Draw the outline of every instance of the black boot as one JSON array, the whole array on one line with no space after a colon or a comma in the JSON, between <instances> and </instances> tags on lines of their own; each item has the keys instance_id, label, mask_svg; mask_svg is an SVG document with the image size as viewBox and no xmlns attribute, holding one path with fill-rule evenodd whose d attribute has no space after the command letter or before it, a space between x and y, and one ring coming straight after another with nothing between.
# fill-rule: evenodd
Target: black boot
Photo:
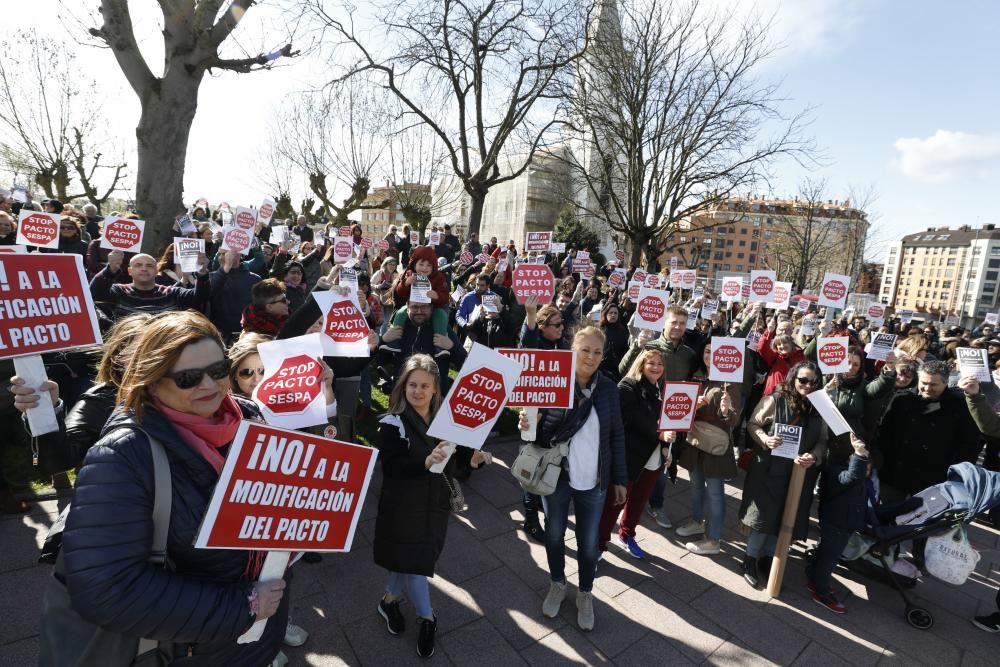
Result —
<instances>
[{"instance_id":1,"label":"black boot","mask_svg":"<svg viewBox=\"0 0 1000 667\"><path fill-rule=\"evenodd\" d=\"M762 585L766 585L769 580L773 557L764 557L758 558L757 568L758 570L758 576L761 581Z\"/></svg>"},{"instance_id":2,"label":"black boot","mask_svg":"<svg viewBox=\"0 0 1000 667\"><path fill-rule=\"evenodd\" d=\"M417 645L417 655L423 658L429 658L433 656L435 648L436 620L436 615L432 621L424 618L418 618L419 630Z\"/></svg>"},{"instance_id":3,"label":"black boot","mask_svg":"<svg viewBox=\"0 0 1000 667\"><path fill-rule=\"evenodd\" d=\"M748 556L746 556L743 563L743 575L746 582L753 588L758 588L760 580L758 570L758 559Z\"/></svg>"}]
</instances>

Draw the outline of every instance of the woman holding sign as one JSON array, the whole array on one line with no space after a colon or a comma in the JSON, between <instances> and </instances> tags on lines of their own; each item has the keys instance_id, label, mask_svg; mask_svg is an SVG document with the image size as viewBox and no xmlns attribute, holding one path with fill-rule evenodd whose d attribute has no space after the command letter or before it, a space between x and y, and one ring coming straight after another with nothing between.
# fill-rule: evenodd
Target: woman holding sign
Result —
<instances>
[{"instance_id":1,"label":"woman holding sign","mask_svg":"<svg viewBox=\"0 0 1000 667\"><path fill-rule=\"evenodd\" d=\"M374 535L374 559L376 564L389 570L389 578L384 595L378 606L378 612L385 621L390 634L397 635L405 630L405 621L399 607L405 593L417 612L419 628L417 654L428 659L433 655L437 621L432 608L427 577L433 576L436 563L444 545L453 497L455 457L450 457L453 444L436 441L426 433L441 403L440 376L438 366L429 355L417 354L406 359L390 398L388 413L379 421L377 443L383 475ZM471 467L476 468L493 460L489 454L476 449L471 456ZM448 461L441 474L430 472L431 467Z\"/></svg>"},{"instance_id":2,"label":"woman holding sign","mask_svg":"<svg viewBox=\"0 0 1000 667\"><path fill-rule=\"evenodd\" d=\"M742 522L751 529L744 564L744 579L755 588L768 576L771 559L774 555L793 464L807 469L792 537L793 541L807 537L809 515L818 469L815 464L824 458L828 427L806 397L821 386L822 377L814 364L802 361L791 368L786 378L771 395L761 400L753 414L748 428L755 448L744 486L740 515Z\"/></svg>"},{"instance_id":3,"label":"woman holding sign","mask_svg":"<svg viewBox=\"0 0 1000 667\"><path fill-rule=\"evenodd\" d=\"M599 371L605 340L601 330L593 326L580 329L573 338L572 349L576 354L576 386L574 395L575 407L571 409L540 409L536 443L568 444L569 453L563 461L563 469L554 493L543 499L546 518L545 544L551 582L542 609L547 618L556 618L566 593L565 558L565 538L570 502L574 504L579 574L579 591L577 597L578 624L581 629L592 630L594 626L592 587L600 554L599 541L599 525L607 494L612 494L615 506L626 502L628 475L619 390L613 381ZM522 412L519 427L527 431L530 425Z\"/></svg>"},{"instance_id":4,"label":"woman holding sign","mask_svg":"<svg viewBox=\"0 0 1000 667\"><path fill-rule=\"evenodd\" d=\"M63 534L61 561L49 597L65 586L73 609L88 623L96 624L103 632L155 640L172 647L175 657L193 656L192 664L268 665L278 655L287 620L286 581L256 582L263 560L257 553L238 550L200 550L192 546L241 419L260 418L254 404L230 396L229 364L219 332L204 316L193 311L171 312L152 319L140 334L122 376L117 398L121 408L108 422L102 438L88 453L77 479L75 496ZM153 438L164 448L169 466L172 503L166 537L170 569L150 563L154 524L153 511L155 492ZM47 612L42 624L42 664L75 664L83 653L82 641L73 641L58 617ZM239 645L236 640L258 620L272 617L259 641Z\"/></svg>"}]
</instances>

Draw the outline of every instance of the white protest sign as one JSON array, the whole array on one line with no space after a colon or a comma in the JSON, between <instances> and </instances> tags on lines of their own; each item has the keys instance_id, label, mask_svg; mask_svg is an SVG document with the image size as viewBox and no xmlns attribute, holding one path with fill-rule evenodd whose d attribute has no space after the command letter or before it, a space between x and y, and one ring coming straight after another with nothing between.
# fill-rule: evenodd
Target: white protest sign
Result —
<instances>
[{"instance_id":1,"label":"white protest sign","mask_svg":"<svg viewBox=\"0 0 1000 667\"><path fill-rule=\"evenodd\" d=\"M687 317L686 330L695 330L697 326L699 310L698 308L687 308Z\"/></svg>"},{"instance_id":2,"label":"white protest sign","mask_svg":"<svg viewBox=\"0 0 1000 667\"><path fill-rule=\"evenodd\" d=\"M430 279L425 276L414 274L412 280L410 291L409 301L415 303L423 303L428 304L433 302L427 293L431 290Z\"/></svg>"},{"instance_id":3,"label":"white protest sign","mask_svg":"<svg viewBox=\"0 0 1000 667\"><path fill-rule=\"evenodd\" d=\"M270 243L277 245L289 240L290 235L291 237L290 231L286 225L277 225L271 228L269 237Z\"/></svg>"},{"instance_id":4,"label":"white protest sign","mask_svg":"<svg viewBox=\"0 0 1000 667\"><path fill-rule=\"evenodd\" d=\"M792 282L775 282L774 295L771 301L765 304L766 308L777 310L786 310L790 304Z\"/></svg>"},{"instance_id":5,"label":"white protest sign","mask_svg":"<svg viewBox=\"0 0 1000 667\"><path fill-rule=\"evenodd\" d=\"M429 244L436 246L441 244L441 234L438 232L431 232L429 239Z\"/></svg>"},{"instance_id":6,"label":"white protest sign","mask_svg":"<svg viewBox=\"0 0 1000 667\"><path fill-rule=\"evenodd\" d=\"M195 234L197 233L197 229L190 215L185 215L175 217L175 223L177 226L181 235ZM227 220L224 216L223 221Z\"/></svg>"},{"instance_id":7,"label":"white protest sign","mask_svg":"<svg viewBox=\"0 0 1000 667\"><path fill-rule=\"evenodd\" d=\"M848 372L850 368L850 362L848 353L849 339L846 335L841 337L828 337L819 339L817 345L817 360L821 373L825 375Z\"/></svg>"},{"instance_id":8,"label":"white protest sign","mask_svg":"<svg viewBox=\"0 0 1000 667\"><path fill-rule=\"evenodd\" d=\"M750 302L760 302L767 303L773 299L777 281L775 271L757 270L751 271L749 298Z\"/></svg>"},{"instance_id":9,"label":"white protest sign","mask_svg":"<svg viewBox=\"0 0 1000 667\"><path fill-rule=\"evenodd\" d=\"M658 431L691 431L697 409L697 401L700 390L700 383L694 382L666 382L662 391L663 397L661 404Z\"/></svg>"},{"instance_id":10,"label":"white protest sign","mask_svg":"<svg viewBox=\"0 0 1000 667\"><path fill-rule=\"evenodd\" d=\"M338 285L347 287L356 292L358 289L358 281L356 269L345 266L340 269L338 277Z\"/></svg>"},{"instance_id":11,"label":"white protest sign","mask_svg":"<svg viewBox=\"0 0 1000 667\"><path fill-rule=\"evenodd\" d=\"M671 272L677 271L678 266L678 259L676 256L672 256L669 261L669 268Z\"/></svg>"},{"instance_id":12,"label":"white protest sign","mask_svg":"<svg viewBox=\"0 0 1000 667\"><path fill-rule=\"evenodd\" d=\"M801 441L802 427L793 425L774 423L774 435L778 437L781 441L779 445L770 451L772 456L793 459L797 458Z\"/></svg>"},{"instance_id":13,"label":"white protest sign","mask_svg":"<svg viewBox=\"0 0 1000 667\"><path fill-rule=\"evenodd\" d=\"M996 326L1000 320L1000 314L995 312L993 313L987 313L985 316L985 324Z\"/></svg>"},{"instance_id":14,"label":"white protest sign","mask_svg":"<svg viewBox=\"0 0 1000 667\"><path fill-rule=\"evenodd\" d=\"M742 278L734 277L723 278L721 289L721 300L730 303L741 301L743 282Z\"/></svg>"},{"instance_id":15,"label":"white protest sign","mask_svg":"<svg viewBox=\"0 0 1000 667\"><path fill-rule=\"evenodd\" d=\"M320 379L325 370L318 359L322 354L319 332L284 340L272 341L259 344L257 348L265 370L264 376L253 392L253 399L262 410L265 420L271 426L294 429L309 427L327 422L327 406L325 389Z\"/></svg>"},{"instance_id":16,"label":"white protest sign","mask_svg":"<svg viewBox=\"0 0 1000 667\"><path fill-rule=\"evenodd\" d=\"M549 251L553 253L564 253L567 245L563 242L551 242L550 245Z\"/></svg>"},{"instance_id":17,"label":"white protest sign","mask_svg":"<svg viewBox=\"0 0 1000 667\"><path fill-rule=\"evenodd\" d=\"M635 314L634 325L639 328L652 330L659 332L663 330L669 305L669 293L664 290L643 287L639 290Z\"/></svg>"},{"instance_id":18,"label":"white protest sign","mask_svg":"<svg viewBox=\"0 0 1000 667\"><path fill-rule=\"evenodd\" d=\"M693 289L691 297L692 299L696 300L704 296L704 287L697 287Z\"/></svg>"},{"instance_id":19,"label":"white protest sign","mask_svg":"<svg viewBox=\"0 0 1000 667\"><path fill-rule=\"evenodd\" d=\"M183 273L193 273L199 271L199 256L205 252L205 241L202 239L193 239L181 237L174 237L174 260L175 264L179 264Z\"/></svg>"},{"instance_id":20,"label":"white protest sign","mask_svg":"<svg viewBox=\"0 0 1000 667\"><path fill-rule=\"evenodd\" d=\"M909 309L905 309L896 311L896 316L898 316L903 323L910 323L913 318L913 311Z\"/></svg>"},{"instance_id":21,"label":"white protest sign","mask_svg":"<svg viewBox=\"0 0 1000 667\"><path fill-rule=\"evenodd\" d=\"M744 378L744 369L747 341L741 338L713 336L711 340L711 351L709 375L709 380L728 382L742 382Z\"/></svg>"},{"instance_id":22,"label":"white protest sign","mask_svg":"<svg viewBox=\"0 0 1000 667\"><path fill-rule=\"evenodd\" d=\"M370 329L357 301L357 293L349 288L346 296L334 290L318 292L312 292L313 297L320 309L323 316L323 321L320 339L324 356L358 357L369 356L368 340Z\"/></svg>"},{"instance_id":23,"label":"white protest sign","mask_svg":"<svg viewBox=\"0 0 1000 667\"><path fill-rule=\"evenodd\" d=\"M761 333L757 331L751 331L746 338L746 349L751 350L757 352L759 348L759 343L762 337Z\"/></svg>"},{"instance_id":24,"label":"white protest sign","mask_svg":"<svg viewBox=\"0 0 1000 667\"><path fill-rule=\"evenodd\" d=\"M578 250L573 262L573 272L579 272L588 268L591 264L589 251Z\"/></svg>"},{"instance_id":25,"label":"white protest sign","mask_svg":"<svg viewBox=\"0 0 1000 667\"><path fill-rule=\"evenodd\" d=\"M719 301L715 299L704 299L701 310L701 319L711 319L718 311Z\"/></svg>"},{"instance_id":26,"label":"white protest sign","mask_svg":"<svg viewBox=\"0 0 1000 667\"><path fill-rule=\"evenodd\" d=\"M641 282L629 281L627 288L627 294L629 301L636 302L639 296L641 290L643 286Z\"/></svg>"},{"instance_id":27,"label":"white protest sign","mask_svg":"<svg viewBox=\"0 0 1000 667\"><path fill-rule=\"evenodd\" d=\"M451 294L451 299L455 304L459 304L465 295L466 294L466 290L460 286L457 286Z\"/></svg>"},{"instance_id":28,"label":"white protest sign","mask_svg":"<svg viewBox=\"0 0 1000 667\"><path fill-rule=\"evenodd\" d=\"M474 449L481 448L518 382L522 371L522 363L475 342L458 375L427 431L427 435Z\"/></svg>"},{"instance_id":29,"label":"white protest sign","mask_svg":"<svg viewBox=\"0 0 1000 667\"><path fill-rule=\"evenodd\" d=\"M867 306L866 313L867 318L872 326L876 327L880 327L884 324L885 318L885 305L878 303L872 303Z\"/></svg>"},{"instance_id":30,"label":"white protest sign","mask_svg":"<svg viewBox=\"0 0 1000 667\"><path fill-rule=\"evenodd\" d=\"M350 262L354 257L354 246L352 240L348 237L338 236L330 240L334 247L334 263L339 264L345 264Z\"/></svg>"},{"instance_id":31,"label":"white protest sign","mask_svg":"<svg viewBox=\"0 0 1000 667\"><path fill-rule=\"evenodd\" d=\"M257 212L257 222L266 226L270 225L271 220L275 211L276 203L272 198L265 198Z\"/></svg>"},{"instance_id":32,"label":"white protest sign","mask_svg":"<svg viewBox=\"0 0 1000 667\"><path fill-rule=\"evenodd\" d=\"M60 236L60 215L22 209L19 214L16 238L15 243L48 248L58 248Z\"/></svg>"},{"instance_id":33,"label":"white protest sign","mask_svg":"<svg viewBox=\"0 0 1000 667\"><path fill-rule=\"evenodd\" d=\"M0 254L5 253L27 253L27 246L23 245L8 245L6 246L0 246Z\"/></svg>"},{"instance_id":34,"label":"white protest sign","mask_svg":"<svg viewBox=\"0 0 1000 667\"><path fill-rule=\"evenodd\" d=\"M242 254L246 252L250 247L253 239L252 234L249 230L235 226L223 227L222 239L220 249L238 252Z\"/></svg>"},{"instance_id":35,"label":"white protest sign","mask_svg":"<svg viewBox=\"0 0 1000 667\"><path fill-rule=\"evenodd\" d=\"M251 209L246 207L237 207L233 220L233 224L237 227L249 231L254 229L257 219L255 212Z\"/></svg>"},{"instance_id":36,"label":"white protest sign","mask_svg":"<svg viewBox=\"0 0 1000 667\"><path fill-rule=\"evenodd\" d=\"M867 355L869 359L880 361L886 361L889 353L893 350L897 337L895 334L881 333L876 333L872 341L869 349Z\"/></svg>"},{"instance_id":37,"label":"white protest sign","mask_svg":"<svg viewBox=\"0 0 1000 667\"><path fill-rule=\"evenodd\" d=\"M992 377L990 371L987 350L979 348L960 347L955 350L961 377L971 376L976 378L979 382L986 383L992 382Z\"/></svg>"},{"instance_id":38,"label":"white protest sign","mask_svg":"<svg viewBox=\"0 0 1000 667\"><path fill-rule=\"evenodd\" d=\"M851 432L852 429L829 395L825 390L816 390L807 395L808 400L812 403L823 419L835 435L841 435Z\"/></svg>"},{"instance_id":39,"label":"white protest sign","mask_svg":"<svg viewBox=\"0 0 1000 667\"><path fill-rule=\"evenodd\" d=\"M807 337L815 335L816 329L816 320L810 316L802 320L800 330L801 336Z\"/></svg>"},{"instance_id":40,"label":"white protest sign","mask_svg":"<svg viewBox=\"0 0 1000 667\"><path fill-rule=\"evenodd\" d=\"M105 249L118 250L125 252L140 252L144 230L145 222L140 220L122 218L118 216L110 215L105 220L101 238L100 247Z\"/></svg>"},{"instance_id":41,"label":"white protest sign","mask_svg":"<svg viewBox=\"0 0 1000 667\"><path fill-rule=\"evenodd\" d=\"M851 280L850 276L826 272L820 291L818 305L834 308L843 308L845 305Z\"/></svg>"},{"instance_id":42,"label":"white protest sign","mask_svg":"<svg viewBox=\"0 0 1000 667\"><path fill-rule=\"evenodd\" d=\"M798 311L804 313L808 312L811 304L811 302L809 299L801 298L798 302L796 307Z\"/></svg>"}]
</instances>

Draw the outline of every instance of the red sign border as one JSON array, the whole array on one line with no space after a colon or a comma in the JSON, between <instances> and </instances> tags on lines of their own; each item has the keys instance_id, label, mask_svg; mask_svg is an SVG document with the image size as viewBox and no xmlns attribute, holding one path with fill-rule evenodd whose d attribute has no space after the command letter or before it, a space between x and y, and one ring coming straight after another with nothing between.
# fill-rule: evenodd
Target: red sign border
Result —
<instances>
[{"instance_id":1,"label":"red sign border","mask_svg":"<svg viewBox=\"0 0 1000 667\"><path fill-rule=\"evenodd\" d=\"M662 395L660 402L657 422L658 426L658 432L688 432L692 430L697 410L697 400L702 394L702 386L700 382L677 381L668 381L663 384ZM691 424L687 429L659 429L659 425L663 412L663 405L667 397L667 391L666 389L668 385L673 386L693 386L699 388L694 400L694 409L692 413Z\"/></svg>"}]
</instances>

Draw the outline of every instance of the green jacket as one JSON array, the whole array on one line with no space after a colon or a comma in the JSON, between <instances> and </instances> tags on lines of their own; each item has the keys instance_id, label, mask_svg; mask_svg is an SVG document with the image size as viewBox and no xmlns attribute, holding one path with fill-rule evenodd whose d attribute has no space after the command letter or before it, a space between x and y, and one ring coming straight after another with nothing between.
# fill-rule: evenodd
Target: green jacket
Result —
<instances>
[{"instance_id":1,"label":"green jacket","mask_svg":"<svg viewBox=\"0 0 1000 667\"><path fill-rule=\"evenodd\" d=\"M862 433L864 427L866 411L870 409L875 409L880 404L878 400L891 393L895 384L895 370L888 364L877 377L870 381L861 376L853 380L841 381L840 385L835 387L828 383L826 390L837 407L854 430L863 438L869 435Z\"/></svg>"},{"instance_id":2,"label":"green jacket","mask_svg":"<svg viewBox=\"0 0 1000 667\"><path fill-rule=\"evenodd\" d=\"M675 347L661 335L646 344L646 348L656 349L663 354L665 367L664 377L665 381L685 381L690 379L699 365L696 352L682 343ZM627 374L632 364L640 352L640 347L633 342L619 364L619 374L623 377Z\"/></svg>"},{"instance_id":3,"label":"green jacket","mask_svg":"<svg viewBox=\"0 0 1000 667\"><path fill-rule=\"evenodd\" d=\"M1000 415L992 407L982 392L975 395L965 395L966 402L971 415L978 429L985 435L992 438L1000 438Z\"/></svg>"}]
</instances>

